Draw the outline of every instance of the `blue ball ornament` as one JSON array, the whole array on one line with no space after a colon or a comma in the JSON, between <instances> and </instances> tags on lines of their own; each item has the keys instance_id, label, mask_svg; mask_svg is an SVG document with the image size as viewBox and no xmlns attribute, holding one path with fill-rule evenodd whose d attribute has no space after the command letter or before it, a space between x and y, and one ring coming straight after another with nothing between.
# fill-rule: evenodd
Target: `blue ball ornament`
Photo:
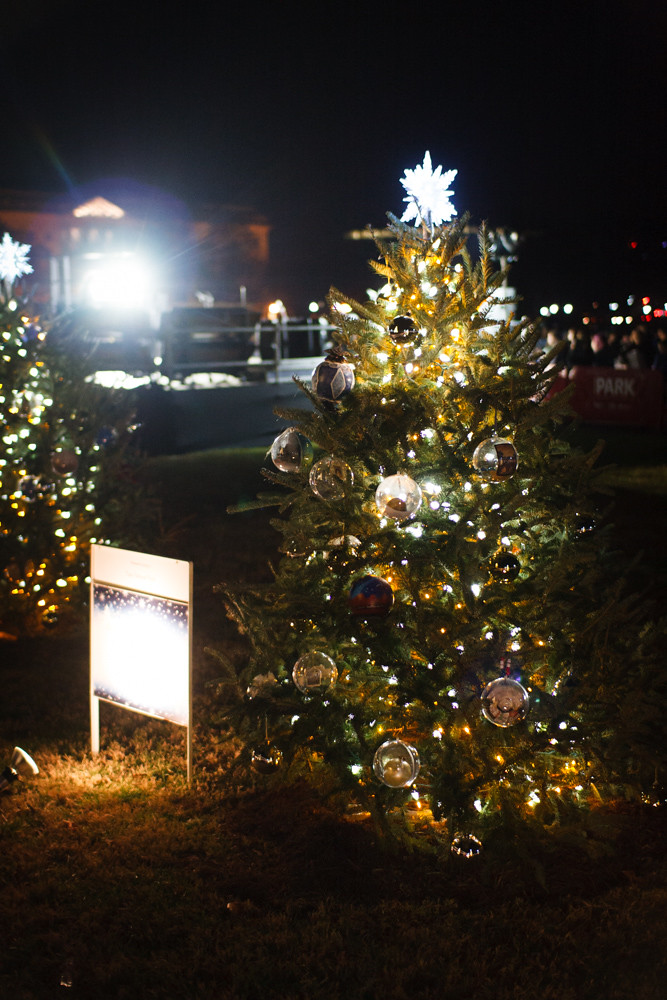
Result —
<instances>
[{"instance_id":1,"label":"blue ball ornament","mask_svg":"<svg viewBox=\"0 0 667 1000\"><path fill-rule=\"evenodd\" d=\"M346 396L352 389L355 383L354 367L346 362L341 354L330 352L326 359L319 364L312 373L311 386L313 391L320 399L330 402L338 402Z\"/></svg>"},{"instance_id":2,"label":"blue ball ornament","mask_svg":"<svg viewBox=\"0 0 667 1000\"><path fill-rule=\"evenodd\" d=\"M368 574L354 582L350 590L348 601L352 614L361 617L381 617L388 614L394 602L394 593L389 583L383 579Z\"/></svg>"}]
</instances>

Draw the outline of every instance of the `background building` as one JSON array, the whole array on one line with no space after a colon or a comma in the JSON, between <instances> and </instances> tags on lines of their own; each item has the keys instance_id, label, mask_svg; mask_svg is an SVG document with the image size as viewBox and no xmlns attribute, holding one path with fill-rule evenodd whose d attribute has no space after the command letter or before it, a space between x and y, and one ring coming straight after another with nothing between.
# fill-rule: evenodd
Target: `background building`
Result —
<instances>
[{"instance_id":1,"label":"background building","mask_svg":"<svg viewBox=\"0 0 667 1000\"><path fill-rule=\"evenodd\" d=\"M13 239L31 245L30 261L33 267L33 300L47 319L73 307L122 308L147 311L156 325L160 314L178 304L244 303L261 311L266 298L265 284L269 253L269 226L265 218L248 207L224 205L188 205L157 189L125 182L101 182L60 195L0 189L0 231L9 232Z\"/></svg>"}]
</instances>

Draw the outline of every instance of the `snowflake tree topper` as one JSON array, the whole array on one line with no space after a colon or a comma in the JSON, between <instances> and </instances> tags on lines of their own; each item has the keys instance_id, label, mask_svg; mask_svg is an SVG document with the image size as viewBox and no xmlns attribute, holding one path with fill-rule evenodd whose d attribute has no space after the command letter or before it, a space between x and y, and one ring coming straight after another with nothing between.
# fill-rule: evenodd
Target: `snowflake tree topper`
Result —
<instances>
[{"instance_id":1,"label":"snowflake tree topper","mask_svg":"<svg viewBox=\"0 0 667 1000\"><path fill-rule=\"evenodd\" d=\"M9 281L11 283L23 275L33 273L33 267L27 262L27 255L30 250L30 246L13 241L7 232L5 233L0 246L0 279Z\"/></svg>"},{"instance_id":2,"label":"snowflake tree topper","mask_svg":"<svg viewBox=\"0 0 667 1000\"><path fill-rule=\"evenodd\" d=\"M448 189L457 174L457 170L451 170L442 174L442 166L432 169L430 151L425 151L423 164L412 169L406 169L401 182L409 195L403 200L409 204L402 217L402 221L409 221L414 218L417 225L423 222L430 227L439 225L443 222L449 222L457 212L449 198L454 192Z\"/></svg>"}]
</instances>

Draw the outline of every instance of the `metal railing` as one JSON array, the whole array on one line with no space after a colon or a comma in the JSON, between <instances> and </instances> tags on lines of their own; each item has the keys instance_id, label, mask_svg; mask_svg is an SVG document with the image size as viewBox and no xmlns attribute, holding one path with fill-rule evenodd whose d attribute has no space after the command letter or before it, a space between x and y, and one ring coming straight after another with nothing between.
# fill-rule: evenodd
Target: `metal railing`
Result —
<instances>
[{"instance_id":1,"label":"metal railing","mask_svg":"<svg viewBox=\"0 0 667 1000\"><path fill-rule=\"evenodd\" d=\"M156 345L156 369L170 378L185 377L192 374L227 373L253 380L290 378L292 370L300 371L313 366L325 353L335 327L311 323L300 323L257 323L254 328L244 327L221 328L209 331L185 330L163 331Z\"/></svg>"}]
</instances>

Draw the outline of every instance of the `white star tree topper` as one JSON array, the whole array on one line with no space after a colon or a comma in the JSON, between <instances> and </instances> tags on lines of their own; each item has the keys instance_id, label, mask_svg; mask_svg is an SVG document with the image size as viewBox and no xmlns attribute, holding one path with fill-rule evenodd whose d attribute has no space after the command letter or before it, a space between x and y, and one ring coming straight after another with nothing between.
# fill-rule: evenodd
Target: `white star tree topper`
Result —
<instances>
[{"instance_id":1,"label":"white star tree topper","mask_svg":"<svg viewBox=\"0 0 667 1000\"><path fill-rule=\"evenodd\" d=\"M27 255L30 250L30 246L13 241L7 232L0 243L0 279L9 281L11 283L23 275L33 273L33 267L27 262Z\"/></svg>"},{"instance_id":2,"label":"white star tree topper","mask_svg":"<svg viewBox=\"0 0 667 1000\"><path fill-rule=\"evenodd\" d=\"M444 222L449 222L457 212L449 198L454 192L448 189L457 174L457 170L450 170L442 174L442 165L433 170L430 153L426 151L424 157L423 164L406 170L401 182L409 195L403 199L408 205L401 219L406 222L414 218L418 226L422 222L429 226L437 226Z\"/></svg>"}]
</instances>

